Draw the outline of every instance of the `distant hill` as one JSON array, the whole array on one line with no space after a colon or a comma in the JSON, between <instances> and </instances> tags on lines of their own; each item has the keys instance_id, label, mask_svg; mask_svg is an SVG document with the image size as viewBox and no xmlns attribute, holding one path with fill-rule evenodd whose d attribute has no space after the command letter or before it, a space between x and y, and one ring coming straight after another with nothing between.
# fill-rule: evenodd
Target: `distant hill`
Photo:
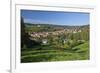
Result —
<instances>
[{"instance_id":1,"label":"distant hill","mask_svg":"<svg viewBox=\"0 0 100 73\"><path fill-rule=\"evenodd\" d=\"M89 24L85 25L75 26L65 25L61 25L49 24L35 24L25 23L26 28L27 27L31 27L33 26L42 27L52 28L63 29L65 28L70 29L74 29L77 28L75 29L85 28L89 28Z\"/></svg>"}]
</instances>

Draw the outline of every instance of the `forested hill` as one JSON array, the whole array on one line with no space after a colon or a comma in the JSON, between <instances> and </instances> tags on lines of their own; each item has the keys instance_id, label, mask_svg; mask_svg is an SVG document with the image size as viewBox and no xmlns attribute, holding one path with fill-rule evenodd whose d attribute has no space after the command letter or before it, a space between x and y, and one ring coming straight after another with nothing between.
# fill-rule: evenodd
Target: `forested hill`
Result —
<instances>
[{"instance_id":1,"label":"forested hill","mask_svg":"<svg viewBox=\"0 0 100 73\"><path fill-rule=\"evenodd\" d=\"M78 29L89 29L89 24L85 25L77 26L63 25L59 25L51 24L33 24L25 23L26 29L32 31L33 29L37 29L35 30L39 29L41 31L53 31L67 29L73 29L71 30Z\"/></svg>"},{"instance_id":2,"label":"forested hill","mask_svg":"<svg viewBox=\"0 0 100 73\"><path fill-rule=\"evenodd\" d=\"M65 28L88 28L89 26L89 24L77 26L72 25L74 26L66 25L62 25L50 24L35 24L25 23L25 26L31 27L29 26L39 26L37 27L41 26L44 27L42 26L47 27L52 27Z\"/></svg>"}]
</instances>

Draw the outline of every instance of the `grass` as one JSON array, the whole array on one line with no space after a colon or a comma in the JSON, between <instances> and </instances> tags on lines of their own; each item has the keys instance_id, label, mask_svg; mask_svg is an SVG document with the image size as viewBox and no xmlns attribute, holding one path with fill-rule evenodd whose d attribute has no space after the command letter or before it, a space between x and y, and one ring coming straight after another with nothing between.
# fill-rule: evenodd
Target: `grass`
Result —
<instances>
[{"instance_id":1,"label":"grass","mask_svg":"<svg viewBox=\"0 0 100 73\"><path fill-rule=\"evenodd\" d=\"M39 50L35 49L34 48L29 50L25 50L21 51L21 61L22 63L37 62L44 62L59 61L66 61L81 60L88 60L89 58L89 42L86 42L86 43L76 46L71 49L65 50L61 50L55 49L49 45L47 46L42 47L44 46L41 47L45 49L43 49ZM37 47L38 48L41 46Z\"/></svg>"}]
</instances>

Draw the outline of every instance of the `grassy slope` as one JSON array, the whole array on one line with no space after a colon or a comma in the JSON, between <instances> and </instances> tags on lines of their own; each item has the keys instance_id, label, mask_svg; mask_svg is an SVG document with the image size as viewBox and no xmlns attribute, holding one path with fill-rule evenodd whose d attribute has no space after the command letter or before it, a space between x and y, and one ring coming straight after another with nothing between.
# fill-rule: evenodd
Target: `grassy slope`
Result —
<instances>
[{"instance_id":1,"label":"grassy slope","mask_svg":"<svg viewBox=\"0 0 100 73\"><path fill-rule=\"evenodd\" d=\"M89 52L89 42L86 42L86 43L76 46L73 48L71 49L77 49L76 52Z\"/></svg>"},{"instance_id":2,"label":"grassy slope","mask_svg":"<svg viewBox=\"0 0 100 73\"><path fill-rule=\"evenodd\" d=\"M54 49L53 51L53 49L51 50L52 49L48 50L50 49L44 50L34 50L26 51L22 51L21 57L21 61L22 63L27 62L40 62L55 61L60 61L75 60L85 60L89 59L89 42L86 42L86 43L79 45L71 49L71 51L65 50L63 51Z\"/></svg>"},{"instance_id":3,"label":"grassy slope","mask_svg":"<svg viewBox=\"0 0 100 73\"><path fill-rule=\"evenodd\" d=\"M83 59L89 59L89 42L86 42L86 43L79 45L73 48L74 50L75 48L78 49L74 51L80 54L80 57L81 55Z\"/></svg>"}]
</instances>

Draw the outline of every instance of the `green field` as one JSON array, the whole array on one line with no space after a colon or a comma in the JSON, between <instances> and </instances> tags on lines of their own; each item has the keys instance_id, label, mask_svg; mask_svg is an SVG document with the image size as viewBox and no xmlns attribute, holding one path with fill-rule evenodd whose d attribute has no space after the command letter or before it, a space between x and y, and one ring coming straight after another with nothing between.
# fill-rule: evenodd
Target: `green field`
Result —
<instances>
[{"instance_id":1,"label":"green field","mask_svg":"<svg viewBox=\"0 0 100 73\"><path fill-rule=\"evenodd\" d=\"M33 47L37 49L33 49L32 48L27 50L27 48L22 51L21 54L21 62L25 63L30 62L43 62L58 61L66 61L81 60L88 60L89 58L89 42L85 42L84 44L81 44L72 48L68 49L60 50L56 49L55 50L53 46L47 45L47 46L45 45L41 46L37 47ZM41 50L37 50L38 47L39 49L41 47L42 49Z\"/></svg>"}]
</instances>

